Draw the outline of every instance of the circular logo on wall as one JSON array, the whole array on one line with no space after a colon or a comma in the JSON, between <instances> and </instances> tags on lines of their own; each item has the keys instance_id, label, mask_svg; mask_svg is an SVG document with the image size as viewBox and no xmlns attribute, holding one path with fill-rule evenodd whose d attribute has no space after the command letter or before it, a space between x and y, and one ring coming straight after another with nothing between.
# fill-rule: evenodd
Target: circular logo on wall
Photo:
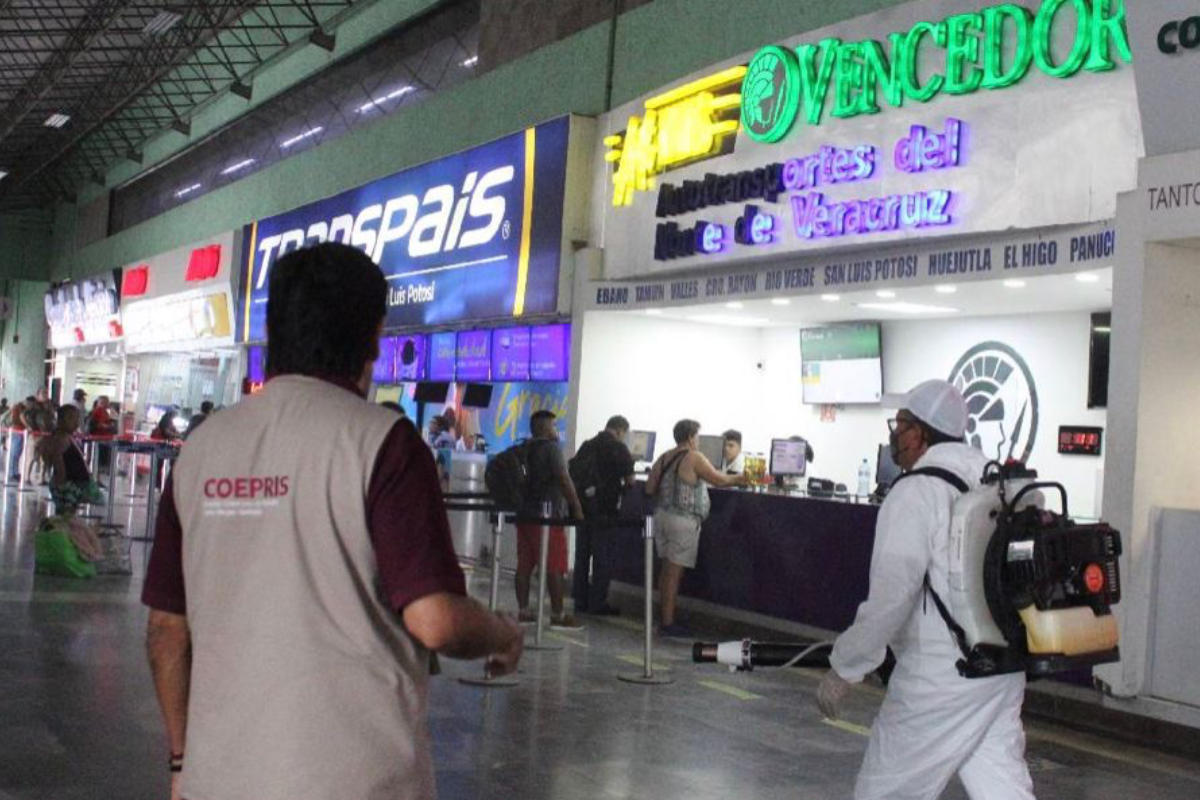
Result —
<instances>
[{"instance_id":1,"label":"circular logo on wall","mask_svg":"<svg viewBox=\"0 0 1200 800\"><path fill-rule=\"evenodd\" d=\"M798 61L794 51L773 45L759 49L749 64L742 84L741 117L743 128L753 140L768 143L776 142L789 132L798 112L800 95L800 78Z\"/></svg>"},{"instance_id":2,"label":"circular logo on wall","mask_svg":"<svg viewBox=\"0 0 1200 800\"><path fill-rule=\"evenodd\" d=\"M967 443L988 456L1003 463L1010 459L1027 462L1033 450L1039 422L1039 406L1035 381L1024 359L1011 347L1000 342L986 341L971 348L959 359L948 380L963 394L968 408Z\"/></svg>"}]
</instances>

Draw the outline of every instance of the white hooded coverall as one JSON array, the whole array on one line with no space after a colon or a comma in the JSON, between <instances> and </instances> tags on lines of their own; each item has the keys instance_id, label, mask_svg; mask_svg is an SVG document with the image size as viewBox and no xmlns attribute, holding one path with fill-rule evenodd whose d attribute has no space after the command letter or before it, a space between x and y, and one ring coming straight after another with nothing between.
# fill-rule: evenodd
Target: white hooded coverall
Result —
<instances>
[{"instance_id":1,"label":"white hooded coverall","mask_svg":"<svg viewBox=\"0 0 1200 800\"><path fill-rule=\"evenodd\" d=\"M948 575L949 534L953 506L961 493L939 477L914 476L898 482L880 509L871 561L869 596L859 607L853 625L837 639L831 655L831 667L845 680L855 684L884 661L887 645L891 645L898 661L873 728L855 789L855 800L936 800L956 771L972 800L1033 800L1032 782L1024 758L1024 733L1020 718L1025 686L1024 674L972 679L961 678L954 665L963 656L932 600L924 598L923 583L927 570L933 587L943 598L949 596ZM971 488L977 487L987 460L980 452L960 443L944 443L932 446L914 467L942 467L960 476Z\"/></svg>"}]
</instances>

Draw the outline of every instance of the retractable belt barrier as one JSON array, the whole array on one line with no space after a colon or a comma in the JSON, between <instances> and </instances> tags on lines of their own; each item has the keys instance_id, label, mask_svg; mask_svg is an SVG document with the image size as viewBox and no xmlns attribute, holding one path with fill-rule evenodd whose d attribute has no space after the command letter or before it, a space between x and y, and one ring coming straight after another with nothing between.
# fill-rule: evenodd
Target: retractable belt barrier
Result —
<instances>
[{"instance_id":1,"label":"retractable belt barrier","mask_svg":"<svg viewBox=\"0 0 1200 800\"><path fill-rule=\"evenodd\" d=\"M520 516L497 507L488 493L442 493L449 502L444 503L445 510L488 513L493 525L493 539L492 582L488 609L494 613L497 608L500 571L500 539L505 522L540 526L538 602L534 640L525 647L531 650L562 650L561 645L543 641L546 580L550 527L587 528L594 530L638 529L642 532L644 544L644 662L641 673L622 673L617 676L620 681L648 685L672 684L674 678L654 673L652 660L653 648L653 516L641 518L611 517L584 519L550 517L549 503L544 507L545 513L536 517ZM514 679L491 678L486 664L483 679L460 679L463 683L482 686L511 686L518 682ZM488 501L484 503L454 502L462 500Z\"/></svg>"}]
</instances>

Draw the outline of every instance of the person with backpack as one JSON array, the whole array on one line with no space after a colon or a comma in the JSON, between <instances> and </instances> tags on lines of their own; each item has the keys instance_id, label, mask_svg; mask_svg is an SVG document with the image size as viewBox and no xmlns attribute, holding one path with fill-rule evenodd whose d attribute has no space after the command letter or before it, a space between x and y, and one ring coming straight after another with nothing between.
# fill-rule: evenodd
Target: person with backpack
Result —
<instances>
[{"instance_id":1,"label":"person with backpack","mask_svg":"<svg viewBox=\"0 0 1200 800\"><path fill-rule=\"evenodd\" d=\"M718 471L698 449L700 424L693 420L684 419L675 424L673 434L677 446L660 457L652 469L646 484L646 494L658 498L654 519L654 534L655 546L662 564L659 580L661 611L660 635L685 639L692 634L687 627L675 621L676 599L684 571L696 565L701 526L711 509L707 486L724 487L748 484L747 475L725 475Z\"/></svg>"},{"instance_id":2,"label":"person with backpack","mask_svg":"<svg viewBox=\"0 0 1200 800\"><path fill-rule=\"evenodd\" d=\"M569 474L565 458L560 447L555 414L549 410L541 409L533 413L530 420L531 440L525 444L527 479L516 513L522 518L544 518L543 505L549 502L551 517L563 517L568 511L574 519L583 519L584 515L576 489ZM551 627L576 628L582 627L564 610L564 585L568 568L566 535L562 526L550 526L546 581L551 603ZM536 617L529 607L532 574L539 562L542 525L534 523L517 524L518 562L515 579L520 621L527 622L534 621Z\"/></svg>"},{"instance_id":3,"label":"person with backpack","mask_svg":"<svg viewBox=\"0 0 1200 800\"><path fill-rule=\"evenodd\" d=\"M1025 687L1025 673L967 679L955 667L962 654L952 632L936 607L936 599L949 593L949 537L954 505L964 491L979 487L988 458L962 441L968 426L968 408L961 394L944 380L922 382L901 399L896 417L888 422L893 460L910 475L896 481L879 512L870 570L868 599L859 606L853 625L837 638L830 659L831 668L818 688L818 706L824 715L834 719L848 690L882 663L889 644L898 659L873 729L855 788L855 800L935 800L956 772L973 800L1033 800L1034 796L1026 762L1021 714Z\"/></svg>"},{"instance_id":4,"label":"person with backpack","mask_svg":"<svg viewBox=\"0 0 1200 800\"><path fill-rule=\"evenodd\" d=\"M625 417L618 415L608 419L604 430L583 444L569 463L570 476L578 492L586 519L614 518L618 514L624 489L634 484L634 461L625 441L630 425ZM585 526L577 529L575 547L573 594L576 612L597 615L617 615L620 611L607 602L612 557L611 550L615 529L595 529Z\"/></svg>"}]
</instances>

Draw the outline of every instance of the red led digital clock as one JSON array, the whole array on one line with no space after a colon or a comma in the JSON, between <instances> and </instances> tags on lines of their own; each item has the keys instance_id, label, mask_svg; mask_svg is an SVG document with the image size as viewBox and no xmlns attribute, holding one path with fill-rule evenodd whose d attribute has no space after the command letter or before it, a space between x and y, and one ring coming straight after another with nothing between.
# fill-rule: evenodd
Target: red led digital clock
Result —
<instances>
[{"instance_id":1,"label":"red led digital clock","mask_svg":"<svg viewBox=\"0 0 1200 800\"><path fill-rule=\"evenodd\" d=\"M1103 429L1099 427L1067 426L1060 426L1058 437L1058 450L1059 454L1100 456L1102 452L1102 445Z\"/></svg>"}]
</instances>

